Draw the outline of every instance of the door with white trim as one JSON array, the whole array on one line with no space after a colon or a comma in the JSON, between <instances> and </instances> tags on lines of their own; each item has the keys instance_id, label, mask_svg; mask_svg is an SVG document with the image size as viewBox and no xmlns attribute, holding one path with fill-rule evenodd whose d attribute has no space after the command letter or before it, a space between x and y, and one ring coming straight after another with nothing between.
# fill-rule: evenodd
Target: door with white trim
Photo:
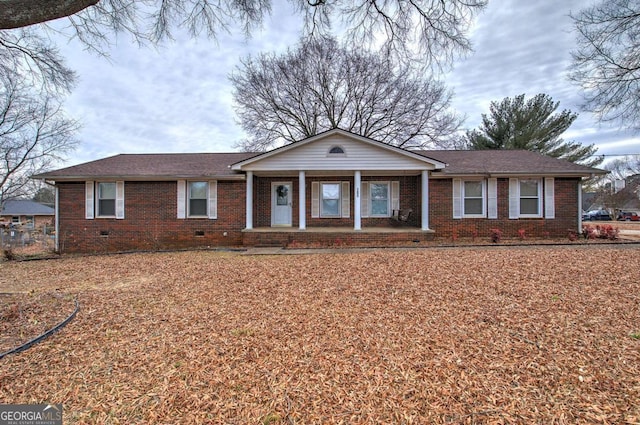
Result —
<instances>
[{"instance_id":1,"label":"door with white trim","mask_svg":"<svg viewBox=\"0 0 640 425\"><path fill-rule=\"evenodd\" d=\"M292 226L292 186L291 182L274 182L271 186L272 205L271 224L273 226Z\"/></svg>"}]
</instances>

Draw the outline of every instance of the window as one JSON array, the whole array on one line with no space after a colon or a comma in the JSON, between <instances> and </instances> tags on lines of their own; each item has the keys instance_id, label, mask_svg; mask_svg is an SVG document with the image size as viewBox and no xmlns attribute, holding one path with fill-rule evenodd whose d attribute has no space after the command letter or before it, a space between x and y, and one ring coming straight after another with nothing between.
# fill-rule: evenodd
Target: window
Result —
<instances>
[{"instance_id":1,"label":"window","mask_svg":"<svg viewBox=\"0 0 640 425\"><path fill-rule=\"evenodd\" d=\"M479 218L498 219L497 181L497 178L466 180L455 178L452 181L453 219L474 218Z\"/></svg>"},{"instance_id":2,"label":"window","mask_svg":"<svg viewBox=\"0 0 640 425\"><path fill-rule=\"evenodd\" d=\"M20 224L20 217L18 216L12 216L12 223L16 224Z\"/></svg>"},{"instance_id":3,"label":"window","mask_svg":"<svg viewBox=\"0 0 640 425\"><path fill-rule=\"evenodd\" d=\"M334 183L322 183L321 198L321 217L341 217L340 198L340 182Z\"/></svg>"},{"instance_id":4,"label":"window","mask_svg":"<svg viewBox=\"0 0 640 425\"><path fill-rule=\"evenodd\" d=\"M199 216L207 216L208 190L208 182L189 182L188 186L189 196L188 208L189 208L188 214L190 217Z\"/></svg>"},{"instance_id":5,"label":"window","mask_svg":"<svg viewBox=\"0 0 640 425\"><path fill-rule=\"evenodd\" d=\"M539 217L541 214L541 201L540 197L541 187L540 180L536 179L520 179L519 182L520 204L520 216L525 217Z\"/></svg>"},{"instance_id":6,"label":"window","mask_svg":"<svg viewBox=\"0 0 640 425\"><path fill-rule=\"evenodd\" d=\"M554 177L537 178L509 178L509 219L530 218L538 218L555 219L555 181Z\"/></svg>"},{"instance_id":7,"label":"window","mask_svg":"<svg viewBox=\"0 0 640 425\"><path fill-rule=\"evenodd\" d=\"M370 182L369 186L370 194L371 212L370 216L375 217L386 217L390 216L390 212L389 203L390 199L389 194L389 182Z\"/></svg>"},{"instance_id":8,"label":"window","mask_svg":"<svg viewBox=\"0 0 640 425\"><path fill-rule=\"evenodd\" d=\"M102 182L98 184L98 191L97 195L98 199L97 205L98 209L98 216L108 217L116 215L116 182Z\"/></svg>"},{"instance_id":9,"label":"window","mask_svg":"<svg viewBox=\"0 0 640 425\"><path fill-rule=\"evenodd\" d=\"M463 200L464 216L473 217L484 217L485 213L485 204L484 200L485 192L485 188L484 181L463 181Z\"/></svg>"},{"instance_id":10,"label":"window","mask_svg":"<svg viewBox=\"0 0 640 425\"><path fill-rule=\"evenodd\" d=\"M101 217L121 219L125 219L125 181L105 182L85 181L85 218L91 220L97 217Z\"/></svg>"},{"instance_id":11,"label":"window","mask_svg":"<svg viewBox=\"0 0 640 425\"><path fill-rule=\"evenodd\" d=\"M217 181L213 180L209 181L197 181L177 180L177 202L176 207L178 219L195 218L200 218L217 219Z\"/></svg>"},{"instance_id":12,"label":"window","mask_svg":"<svg viewBox=\"0 0 640 425\"><path fill-rule=\"evenodd\" d=\"M334 155L344 155L345 153L344 149L340 146L332 146L329 151L329 154Z\"/></svg>"},{"instance_id":13,"label":"window","mask_svg":"<svg viewBox=\"0 0 640 425\"><path fill-rule=\"evenodd\" d=\"M350 215L350 181L345 181L325 182L313 181L311 184L311 218L348 218Z\"/></svg>"}]
</instances>

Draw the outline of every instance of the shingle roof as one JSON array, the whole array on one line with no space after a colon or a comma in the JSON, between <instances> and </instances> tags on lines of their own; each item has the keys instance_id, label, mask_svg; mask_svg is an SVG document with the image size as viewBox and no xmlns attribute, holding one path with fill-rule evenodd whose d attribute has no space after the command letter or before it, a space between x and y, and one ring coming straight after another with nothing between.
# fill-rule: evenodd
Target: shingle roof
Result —
<instances>
[{"instance_id":1,"label":"shingle roof","mask_svg":"<svg viewBox=\"0 0 640 425\"><path fill-rule=\"evenodd\" d=\"M524 175L528 174L547 175L565 175L588 176L592 174L604 174L606 171L573 163L565 160L554 158L530 151L524 150L430 150L426 151L416 151L423 155L448 164L445 168L433 174L452 175L479 174L488 175Z\"/></svg>"},{"instance_id":2,"label":"shingle roof","mask_svg":"<svg viewBox=\"0 0 640 425\"><path fill-rule=\"evenodd\" d=\"M55 213L54 209L48 206L29 200L5 200L4 206L0 212L0 215L7 216L34 215L32 216L41 215L54 215Z\"/></svg>"},{"instance_id":3,"label":"shingle roof","mask_svg":"<svg viewBox=\"0 0 640 425\"><path fill-rule=\"evenodd\" d=\"M256 155L254 153L176 153L172 154L122 154L32 176L36 178L42 178L55 180L72 179L113 178L121 178L138 179L151 178L156 179L181 177L185 178L196 177L227 177L240 175L231 170L229 166L234 163Z\"/></svg>"},{"instance_id":4,"label":"shingle roof","mask_svg":"<svg viewBox=\"0 0 640 425\"><path fill-rule=\"evenodd\" d=\"M256 156L256 153L174 153L170 154L122 154L40 174L32 177L54 180L89 180L99 178L115 178L137 180L146 179L159 180L166 179L203 177L214 178L241 178L242 174L231 170L231 165ZM432 172L432 176L473 175L525 175L529 174L556 176L589 176L593 174L604 174L606 171L580 165L564 160L553 158L524 150L493 150L475 151L453 150L421 150L414 153L448 164L444 169Z\"/></svg>"}]
</instances>

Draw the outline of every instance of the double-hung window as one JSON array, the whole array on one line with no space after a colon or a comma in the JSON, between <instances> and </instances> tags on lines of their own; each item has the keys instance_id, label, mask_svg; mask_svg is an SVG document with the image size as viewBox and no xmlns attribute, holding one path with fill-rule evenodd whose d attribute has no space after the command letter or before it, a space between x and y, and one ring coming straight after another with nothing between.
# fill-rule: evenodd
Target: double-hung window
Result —
<instances>
[{"instance_id":1,"label":"double-hung window","mask_svg":"<svg viewBox=\"0 0 640 425\"><path fill-rule=\"evenodd\" d=\"M200 218L217 219L217 181L213 180L209 181L197 181L177 180L177 219L196 218Z\"/></svg>"},{"instance_id":2,"label":"double-hung window","mask_svg":"<svg viewBox=\"0 0 640 425\"><path fill-rule=\"evenodd\" d=\"M523 217L539 217L542 215L541 188L541 183L540 179L519 179L519 194L520 216Z\"/></svg>"},{"instance_id":3,"label":"double-hung window","mask_svg":"<svg viewBox=\"0 0 640 425\"><path fill-rule=\"evenodd\" d=\"M85 181L85 219L92 219L99 217L125 219L125 181L105 182Z\"/></svg>"},{"instance_id":4,"label":"double-hung window","mask_svg":"<svg viewBox=\"0 0 640 425\"><path fill-rule=\"evenodd\" d=\"M543 217L549 219L555 218L555 181L553 177L537 178L509 178L509 219L528 218L539 218Z\"/></svg>"},{"instance_id":5,"label":"double-hung window","mask_svg":"<svg viewBox=\"0 0 640 425\"><path fill-rule=\"evenodd\" d=\"M485 179L474 179L466 180L454 178L452 182L453 214L453 219L474 218L483 218L496 219L498 214L497 205L497 179L493 178Z\"/></svg>"},{"instance_id":6,"label":"double-hung window","mask_svg":"<svg viewBox=\"0 0 640 425\"><path fill-rule=\"evenodd\" d=\"M371 217L390 217L390 193L389 182L369 182L370 202L371 206L370 213Z\"/></svg>"},{"instance_id":7,"label":"double-hung window","mask_svg":"<svg viewBox=\"0 0 640 425\"><path fill-rule=\"evenodd\" d=\"M188 183L188 194L189 198L188 205L188 217L207 217L207 211L208 197L209 185L207 181L193 181Z\"/></svg>"},{"instance_id":8,"label":"double-hung window","mask_svg":"<svg viewBox=\"0 0 640 425\"><path fill-rule=\"evenodd\" d=\"M485 184L484 180L471 180L469 181L463 181L462 189L463 205L463 213L465 217L485 217Z\"/></svg>"},{"instance_id":9,"label":"double-hung window","mask_svg":"<svg viewBox=\"0 0 640 425\"><path fill-rule=\"evenodd\" d=\"M116 182L99 182L97 185L97 198L98 217L112 217L116 215Z\"/></svg>"},{"instance_id":10,"label":"double-hung window","mask_svg":"<svg viewBox=\"0 0 640 425\"><path fill-rule=\"evenodd\" d=\"M311 184L311 218L348 218L350 215L350 181L339 181L323 182L313 181Z\"/></svg>"},{"instance_id":11,"label":"double-hung window","mask_svg":"<svg viewBox=\"0 0 640 425\"><path fill-rule=\"evenodd\" d=\"M341 217L341 206L340 202L341 198L340 190L341 184L340 182L333 183L321 183L321 217Z\"/></svg>"}]
</instances>

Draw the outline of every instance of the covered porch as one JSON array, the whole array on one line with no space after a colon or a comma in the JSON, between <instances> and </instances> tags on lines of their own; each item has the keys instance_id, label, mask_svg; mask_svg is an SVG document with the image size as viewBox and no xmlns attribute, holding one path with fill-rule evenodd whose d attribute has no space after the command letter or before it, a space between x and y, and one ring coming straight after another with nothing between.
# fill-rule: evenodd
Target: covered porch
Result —
<instances>
[{"instance_id":1,"label":"covered porch","mask_svg":"<svg viewBox=\"0 0 640 425\"><path fill-rule=\"evenodd\" d=\"M260 227L243 230L243 245L256 247L310 248L319 247L378 247L401 246L411 246L434 239L436 233L432 230L423 230L417 227L399 225L395 227L367 227L357 230L347 227L308 227L304 229L293 227Z\"/></svg>"},{"instance_id":2,"label":"covered porch","mask_svg":"<svg viewBox=\"0 0 640 425\"><path fill-rule=\"evenodd\" d=\"M387 246L397 243L408 244L434 237L429 222L429 178L432 171L444 168L446 164L413 152L340 130L335 129L256 156L232 165L232 169L245 174L245 227L243 231L243 241L246 246L284 246L300 244L327 246L345 244L352 246ZM412 218L399 225L393 219L397 211L413 211Z\"/></svg>"}]
</instances>

